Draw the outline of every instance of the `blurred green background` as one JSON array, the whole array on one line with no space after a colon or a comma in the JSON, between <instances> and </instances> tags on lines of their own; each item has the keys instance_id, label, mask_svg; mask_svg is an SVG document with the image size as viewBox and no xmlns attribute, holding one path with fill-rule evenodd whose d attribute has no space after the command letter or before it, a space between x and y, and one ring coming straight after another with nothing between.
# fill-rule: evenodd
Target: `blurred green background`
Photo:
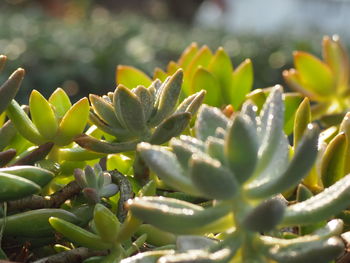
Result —
<instances>
[{"instance_id":1,"label":"blurred green background","mask_svg":"<svg viewBox=\"0 0 350 263\"><path fill-rule=\"evenodd\" d=\"M155 67L164 68L169 60L177 60L182 51L192 42L207 44L212 50L222 45L232 58L235 67L246 58L251 58L254 66L254 88L261 88L277 84L284 84L281 75L282 70L292 66L292 50L306 50L320 56L322 35L311 35L306 39L292 38L286 34L280 34L264 36L256 36L246 33L237 35L219 30L197 27L192 24L193 18L201 0L174 1L168 0L117 0L113 1L71 0L43 0L39 1L19 0L6 0L0 2L0 54L6 54L9 60L4 71L0 76L1 82L7 78L16 67L26 68L27 75L16 98L23 103L27 103L30 91L35 88L48 97L56 87L63 87L74 100L91 93L102 95L115 89L115 68L119 63L137 67L151 76Z\"/></svg>"}]
</instances>

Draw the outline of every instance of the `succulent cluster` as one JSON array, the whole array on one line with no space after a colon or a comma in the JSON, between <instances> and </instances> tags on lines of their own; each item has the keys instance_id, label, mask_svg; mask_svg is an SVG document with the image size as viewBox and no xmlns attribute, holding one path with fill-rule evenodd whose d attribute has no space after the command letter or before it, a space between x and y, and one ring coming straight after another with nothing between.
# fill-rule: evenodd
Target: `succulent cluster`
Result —
<instances>
[{"instance_id":1,"label":"succulent cluster","mask_svg":"<svg viewBox=\"0 0 350 263\"><path fill-rule=\"evenodd\" d=\"M325 39L325 64L305 53L296 53L296 71L288 71L285 76L289 83L296 84L302 93L284 93L280 85L250 92L252 81L251 61L246 61L234 71L228 55L220 47L214 55L206 46L199 48L194 43L186 50L178 61L169 63L167 73L156 68L154 80L132 67L122 66L117 68L117 89L103 96L91 95L72 105L68 96L62 89L57 89L47 100L35 90L31 93L28 106L19 104L13 99L21 83L25 71L18 69L0 88L0 215L0 259L29 262L48 254L48 258L41 258L36 262L79 262L148 263L199 263L203 262L262 263L344 262L349 254L346 249L350 241L350 193L350 166L348 160L350 156L350 113L346 113L347 93L348 72L345 52L337 40ZM0 55L0 70L4 65L6 58ZM340 114L332 125L325 119L334 120L335 114ZM322 119L322 126L311 122ZM322 77L314 78L316 72Z\"/></svg>"}]
</instances>

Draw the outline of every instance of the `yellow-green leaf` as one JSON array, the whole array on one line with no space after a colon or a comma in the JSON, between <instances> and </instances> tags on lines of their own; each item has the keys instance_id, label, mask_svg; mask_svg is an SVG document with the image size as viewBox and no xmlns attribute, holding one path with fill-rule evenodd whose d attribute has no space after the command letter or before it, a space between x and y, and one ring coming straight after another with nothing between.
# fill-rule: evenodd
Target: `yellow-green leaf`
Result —
<instances>
[{"instance_id":1,"label":"yellow-green leaf","mask_svg":"<svg viewBox=\"0 0 350 263\"><path fill-rule=\"evenodd\" d=\"M87 98L83 98L74 104L67 112L64 116L59 126L57 135L55 139L55 143L62 146L66 145L72 142L73 138L83 132L87 122L89 114L89 104Z\"/></svg>"},{"instance_id":2,"label":"yellow-green leaf","mask_svg":"<svg viewBox=\"0 0 350 263\"><path fill-rule=\"evenodd\" d=\"M183 52L180 57L178 61L178 65L184 70L186 70L188 66L191 62L193 58L194 58L198 51L198 47L197 43L191 43Z\"/></svg>"},{"instance_id":3,"label":"yellow-green leaf","mask_svg":"<svg viewBox=\"0 0 350 263\"><path fill-rule=\"evenodd\" d=\"M219 83L221 92L224 96L224 100L226 104L230 104L230 99L229 99L232 83L232 74L233 68L232 63L230 58L226 52L221 46L216 52L211 61L208 67L209 72L213 74L213 76L215 76ZM216 106L220 106L222 105L218 105ZM208 95L210 96L209 92Z\"/></svg>"},{"instance_id":4,"label":"yellow-green leaf","mask_svg":"<svg viewBox=\"0 0 350 263\"><path fill-rule=\"evenodd\" d=\"M39 132L33 123L28 116L15 100L12 100L7 109L7 114L8 116L12 121L15 125L20 134L26 139L35 144L39 145L45 143L46 141L40 134Z\"/></svg>"},{"instance_id":5,"label":"yellow-green leaf","mask_svg":"<svg viewBox=\"0 0 350 263\"><path fill-rule=\"evenodd\" d=\"M334 78L329 66L324 63L320 60L314 56L310 54L305 52L298 51L294 53L294 61L296 69L299 72L301 81L304 88L310 91L319 97L323 97L331 95L334 91Z\"/></svg>"},{"instance_id":6,"label":"yellow-green leaf","mask_svg":"<svg viewBox=\"0 0 350 263\"><path fill-rule=\"evenodd\" d=\"M203 46L197 53L192 60L184 74L184 77L183 90L186 95L190 95L191 94L190 89L190 85L192 81L193 76L199 66L202 66L203 68L207 68L213 56L212 52L211 51L208 47L209 46Z\"/></svg>"},{"instance_id":7,"label":"yellow-green leaf","mask_svg":"<svg viewBox=\"0 0 350 263\"><path fill-rule=\"evenodd\" d=\"M327 36L323 38L323 56L325 61L333 72L335 79L337 83L337 88L341 92L348 88L349 72L350 71L349 60L348 54L343 46L340 42L339 37L335 36L331 38Z\"/></svg>"},{"instance_id":8,"label":"yellow-green leaf","mask_svg":"<svg viewBox=\"0 0 350 263\"><path fill-rule=\"evenodd\" d=\"M302 95L298 93L285 93L284 95L283 93L285 107L284 122L284 132L288 135L292 133L293 131L295 116L297 110L299 106L303 99Z\"/></svg>"},{"instance_id":9,"label":"yellow-green leaf","mask_svg":"<svg viewBox=\"0 0 350 263\"><path fill-rule=\"evenodd\" d=\"M117 67L116 74L116 83L118 84L122 84L127 87L131 89L136 87L138 85L142 85L146 87L148 87L152 82L151 78L148 76L143 72L131 66L120 65Z\"/></svg>"},{"instance_id":10,"label":"yellow-green leaf","mask_svg":"<svg viewBox=\"0 0 350 263\"><path fill-rule=\"evenodd\" d=\"M253 68L252 63L250 59L246 59L246 60L242 62L239 66L232 74L232 85L230 93L230 99L231 103L235 110L238 110L241 106L245 99L245 96L251 91L253 83Z\"/></svg>"},{"instance_id":11,"label":"yellow-green leaf","mask_svg":"<svg viewBox=\"0 0 350 263\"><path fill-rule=\"evenodd\" d=\"M191 87L191 93L195 93L204 89L208 92L204 99L204 103L209 104L207 105L213 106L220 107L222 103L221 91L219 85L218 80L208 71L202 67L199 67L196 71L192 80Z\"/></svg>"},{"instance_id":12,"label":"yellow-green leaf","mask_svg":"<svg viewBox=\"0 0 350 263\"><path fill-rule=\"evenodd\" d=\"M167 74L170 75L174 74L180 67L179 66L176 62L172 61L170 61L167 66Z\"/></svg>"},{"instance_id":13,"label":"yellow-green leaf","mask_svg":"<svg viewBox=\"0 0 350 263\"><path fill-rule=\"evenodd\" d=\"M339 180L345 176L344 169L345 159L346 141L346 137L344 133L340 133L334 138L332 140L327 147L323 156L321 167L321 176L324 187L328 187L332 185Z\"/></svg>"},{"instance_id":14,"label":"yellow-green leaf","mask_svg":"<svg viewBox=\"0 0 350 263\"><path fill-rule=\"evenodd\" d=\"M29 103L31 117L34 124L38 130L41 135L48 140L52 139L56 136L58 125L54 112L49 103L37 90L33 90L30 96Z\"/></svg>"},{"instance_id":15,"label":"yellow-green leaf","mask_svg":"<svg viewBox=\"0 0 350 263\"><path fill-rule=\"evenodd\" d=\"M153 78L154 80L158 79L162 82L164 82L167 77L168 76L166 72L165 72L161 69L157 67L156 67L154 71Z\"/></svg>"},{"instance_id":16,"label":"yellow-green leaf","mask_svg":"<svg viewBox=\"0 0 350 263\"><path fill-rule=\"evenodd\" d=\"M307 128L307 126L311 121L311 111L310 106L309 99L306 97L299 106L297 110L295 115L293 139L294 141L293 145L295 150L304 133Z\"/></svg>"},{"instance_id":17,"label":"yellow-green leaf","mask_svg":"<svg viewBox=\"0 0 350 263\"><path fill-rule=\"evenodd\" d=\"M64 90L60 88L57 88L51 95L48 100L55 108L55 113L57 117L61 119L70 108L72 105L68 96Z\"/></svg>"}]
</instances>

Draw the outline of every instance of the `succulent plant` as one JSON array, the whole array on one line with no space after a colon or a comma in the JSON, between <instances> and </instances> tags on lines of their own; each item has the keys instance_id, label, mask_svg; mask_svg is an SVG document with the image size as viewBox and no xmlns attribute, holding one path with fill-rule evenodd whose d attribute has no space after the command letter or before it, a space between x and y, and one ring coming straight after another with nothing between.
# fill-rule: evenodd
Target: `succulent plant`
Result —
<instances>
[{"instance_id":1,"label":"succulent plant","mask_svg":"<svg viewBox=\"0 0 350 263\"><path fill-rule=\"evenodd\" d=\"M322 192L304 201L286 207L286 200L278 194L296 186L308 173L312 167L318 152L317 146L319 130L316 125L308 124L306 129L295 150L292 158L290 158L290 146L283 130L284 107L281 87L277 87L272 90L258 117L255 105L248 103L244 104L241 112L228 119L218 109L202 105L195 126L196 138L185 136L170 141L171 151L163 147L142 143L138 147L138 151L146 163L160 178L164 183L171 187L192 195L201 196L214 201L212 206L206 207L170 198L160 197L143 197L128 201L128 206L132 214L145 222L163 230L178 234L191 234L220 233L217 238L220 242L205 247L174 252L156 257L161 262L227 262L233 259L233 262L269 262L273 260L279 262L329 262L343 252L344 245L339 236L342 230L342 220L331 221L327 226L309 235L287 240L283 238L284 233L282 227L306 225L328 219L349 205L348 193L350 188L350 176L345 177Z\"/></svg>"},{"instance_id":2,"label":"succulent plant","mask_svg":"<svg viewBox=\"0 0 350 263\"><path fill-rule=\"evenodd\" d=\"M294 60L295 68L290 69L283 72L284 79L290 87L308 97L312 101L318 102L312 108L312 113L313 119L317 119L321 118L326 123L339 123L345 113L349 108L349 60L347 52L341 43L338 36L329 37L327 35L323 40L323 61L306 52L298 51L294 52Z\"/></svg>"},{"instance_id":3,"label":"succulent plant","mask_svg":"<svg viewBox=\"0 0 350 263\"><path fill-rule=\"evenodd\" d=\"M77 182L82 189L84 196L92 203L99 203L102 197L109 197L115 195L119 190L117 185L112 183L111 175L107 172L104 172L99 164L95 164L94 168L88 165L86 166L84 170L77 168L74 172L74 176Z\"/></svg>"},{"instance_id":4,"label":"succulent plant","mask_svg":"<svg viewBox=\"0 0 350 263\"><path fill-rule=\"evenodd\" d=\"M178 70L177 72L162 83L158 80L154 81L149 87L139 86L131 90L122 85L118 85L114 93L110 93L106 96L101 97L94 95L90 95L92 110L90 113L90 121L106 134L113 136L111 142L100 140L87 135L82 135L74 140L81 146L92 151L104 153L117 153L135 150L137 143L144 141L156 144L161 144L165 143L173 137L181 134L190 122L191 117L196 113L205 95L205 91L198 92L190 96L177 107L177 102L181 91L182 75L182 71Z\"/></svg>"},{"instance_id":5,"label":"succulent plant","mask_svg":"<svg viewBox=\"0 0 350 263\"><path fill-rule=\"evenodd\" d=\"M169 62L166 72L159 68L155 68L153 79L159 79L163 81L169 76L173 75L180 67L184 72L184 79L182 87L184 95L189 95L204 89L208 92L208 96L205 97L204 102L209 105L220 107L227 104L231 104L236 111L240 108L245 99L245 95L252 89L253 83L253 69L251 60L247 59L243 62L234 70L231 60L225 50L221 47L216 50L215 54L206 46L198 47L197 43L193 43L185 49L177 62L173 61ZM146 74L134 68L127 66L118 66L116 79L118 84L122 84L130 88L134 87L134 80L131 76L137 76L138 80L147 85L151 80Z\"/></svg>"}]
</instances>

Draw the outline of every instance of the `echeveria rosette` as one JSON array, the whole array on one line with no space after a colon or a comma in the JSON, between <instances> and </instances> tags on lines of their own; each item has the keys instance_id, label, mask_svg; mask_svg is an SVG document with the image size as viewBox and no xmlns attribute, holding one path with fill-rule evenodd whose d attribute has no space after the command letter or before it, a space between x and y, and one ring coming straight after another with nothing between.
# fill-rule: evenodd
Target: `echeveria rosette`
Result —
<instances>
[{"instance_id":1,"label":"echeveria rosette","mask_svg":"<svg viewBox=\"0 0 350 263\"><path fill-rule=\"evenodd\" d=\"M197 139L185 135L170 141L170 149L145 143L139 144L138 151L148 166L169 186L187 193L215 200L214 205L206 208L183 201L162 197L147 197L137 198L128 202L131 213L145 222L166 231L178 234L188 234L223 233L221 242L208 248L185 251L171 256L162 256L159 262L184 262L180 259L192 258L194 263L204 259L208 262L215 262L220 259L229 260L233 258L239 262L268 262L272 259L278 262L327 262L337 257L344 250L344 245L339 236L342 230L342 220L331 221L326 227L311 234L287 241L278 235L269 235L276 228L309 224L326 220L349 205L350 175L344 178L317 195L305 201L287 207L284 199L278 194L296 186L308 174L317 156L318 128L312 124L308 125L291 158L289 141L283 131L284 106L281 87L275 87L257 117L255 105L247 103L243 105L242 110L229 119L218 109L203 105L200 110L195 127ZM236 253L239 248L242 253Z\"/></svg>"},{"instance_id":2,"label":"echeveria rosette","mask_svg":"<svg viewBox=\"0 0 350 263\"><path fill-rule=\"evenodd\" d=\"M182 70L178 71L166 79L163 83L158 80L155 81L147 88L141 85L131 90L122 85L118 85L114 92L102 97L94 95L90 95L90 99L92 106L90 113L90 121L111 138L107 141L100 140L87 135L83 135L75 139L79 145L89 150L102 153L117 153L135 150L138 142L149 142L155 144L161 144L165 143L173 137L181 134L189 124L192 116L196 113L204 98L205 91L201 91L188 97L179 105L177 105L180 94L183 75Z\"/></svg>"},{"instance_id":3,"label":"echeveria rosette","mask_svg":"<svg viewBox=\"0 0 350 263\"><path fill-rule=\"evenodd\" d=\"M323 61L308 53L299 51L294 53L294 60L295 68L290 69L283 72L284 79L290 87L308 97L311 101L318 102L312 108L312 113L313 119L320 119L329 125L335 124L340 122L345 113L349 108L350 99L349 78L349 60L347 52L341 43L338 36L329 37L327 35L323 40Z\"/></svg>"},{"instance_id":4,"label":"echeveria rosette","mask_svg":"<svg viewBox=\"0 0 350 263\"><path fill-rule=\"evenodd\" d=\"M83 170L78 168L74 170L74 176L77 182L83 190L82 191L84 195L89 201L91 203L99 203L102 197L110 197L116 194L119 190L117 185L113 183L111 176L108 172L104 172L99 164L95 164L93 168L88 165Z\"/></svg>"}]
</instances>

